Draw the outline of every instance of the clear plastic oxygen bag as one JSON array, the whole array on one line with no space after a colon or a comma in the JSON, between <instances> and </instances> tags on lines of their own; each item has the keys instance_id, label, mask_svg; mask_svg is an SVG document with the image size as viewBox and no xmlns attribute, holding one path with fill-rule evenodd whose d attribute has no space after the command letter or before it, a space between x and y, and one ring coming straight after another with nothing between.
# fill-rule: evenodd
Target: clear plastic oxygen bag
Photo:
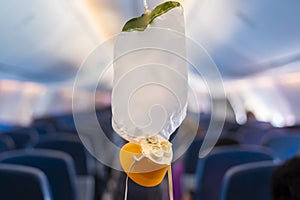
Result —
<instances>
[{"instance_id":1,"label":"clear plastic oxygen bag","mask_svg":"<svg viewBox=\"0 0 300 200\"><path fill-rule=\"evenodd\" d=\"M144 30L133 30L120 33L117 38L114 51L114 62L113 64L114 74L112 96L112 111L113 115L112 124L115 131L122 137L130 142L138 142L145 137L155 136L163 140L168 140L170 136L181 123L186 116L188 79L187 74L187 63L185 59L186 50L185 45L185 31L183 11L182 7L178 6L167 12L155 18L151 24Z\"/></svg>"}]
</instances>

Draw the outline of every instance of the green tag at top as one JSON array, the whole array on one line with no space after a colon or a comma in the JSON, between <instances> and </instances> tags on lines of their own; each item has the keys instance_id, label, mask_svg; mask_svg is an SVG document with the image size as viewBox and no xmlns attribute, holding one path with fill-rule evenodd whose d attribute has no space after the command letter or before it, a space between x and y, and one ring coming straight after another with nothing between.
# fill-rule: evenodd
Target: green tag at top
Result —
<instances>
[{"instance_id":1,"label":"green tag at top","mask_svg":"<svg viewBox=\"0 0 300 200\"><path fill-rule=\"evenodd\" d=\"M122 32L137 31L144 31L147 27L150 23L151 24L154 19L159 16L166 13L167 12L172 9L180 6L180 3L175 1L168 1L161 4L156 7L151 11L145 13L140 16L141 17L134 18L128 21L124 26L122 30Z\"/></svg>"}]
</instances>

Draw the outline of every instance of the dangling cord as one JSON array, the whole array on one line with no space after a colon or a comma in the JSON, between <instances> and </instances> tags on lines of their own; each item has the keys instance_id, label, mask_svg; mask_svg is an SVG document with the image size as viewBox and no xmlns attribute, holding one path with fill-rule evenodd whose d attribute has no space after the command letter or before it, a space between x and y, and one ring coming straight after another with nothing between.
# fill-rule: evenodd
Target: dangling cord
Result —
<instances>
[{"instance_id":1,"label":"dangling cord","mask_svg":"<svg viewBox=\"0 0 300 200\"><path fill-rule=\"evenodd\" d=\"M128 192L128 181L129 177L128 175L131 171L135 164L143 159L144 158L143 154L142 156L138 158L134 155L133 156L134 162L132 163L127 174L126 179L125 187L124 200L127 200Z\"/></svg>"},{"instance_id":2,"label":"dangling cord","mask_svg":"<svg viewBox=\"0 0 300 200\"><path fill-rule=\"evenodd\" d=\"M147 0L144 0L144 9L146 13L150 11L147 3Z\"/></svg>"},{"instance_id":3,"label":"dangling cord","mask_svg":"<svg viewBox=\"0 0 300 200\"><path fill-rule=\"evenodd\" d=\"M124 200L127 200L128 190L128 177L129 179L128 173L126 177L125 189Z\"/></svg>"},{"instance_id":4,"label":"dangling cord","mask_svg":"<svg viewBox=\"0 0 300 200\"><path fill-rule=\"evenodd\" d=\"M173 194L173 186L172 175L171 164L168 169L168 180L169 192L169 196L170 200L173 200L174 199Z\"/></svg>"}]
</instances>

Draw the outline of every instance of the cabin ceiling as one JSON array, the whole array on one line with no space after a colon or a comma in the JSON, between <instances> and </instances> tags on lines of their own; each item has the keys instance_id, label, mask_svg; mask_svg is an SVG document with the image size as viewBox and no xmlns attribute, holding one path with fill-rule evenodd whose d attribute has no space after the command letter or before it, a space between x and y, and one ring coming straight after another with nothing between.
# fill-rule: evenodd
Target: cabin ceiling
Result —
<instances>
[{"instance_id":1,"label":"cabin ceiling","mask_svg":"<svg viewBox=\"0 0 300 200\"><path fill-rule=\"evenodd\" d=\"M96 46L119 32L123 24L132 17L140 15L143 11L143 0L51 0L26 0L22 1L12 0L1 2L0 11L0 79L16 79L44 83L63 82L72 79L83 61ZM185 10L186 32L187 36L202 45L209 53L217 65L225 80L239 79L268 70L273 69L273 73L278 68L282 74L286 66L287 72L291 63L297 63L300 58L300 1L296 0L283 1L263 0L240 1L236 0L191 0L182 2ZM163 1L148 0L150 8ZM293 65L293 69L300 69L300 67Z\"/></svg>"}]
</instances>

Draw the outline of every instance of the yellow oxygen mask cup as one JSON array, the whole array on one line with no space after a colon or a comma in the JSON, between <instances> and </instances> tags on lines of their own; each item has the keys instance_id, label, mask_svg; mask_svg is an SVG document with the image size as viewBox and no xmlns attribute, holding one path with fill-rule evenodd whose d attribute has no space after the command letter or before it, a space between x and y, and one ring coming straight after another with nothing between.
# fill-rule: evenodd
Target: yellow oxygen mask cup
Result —
<instances>
[{"instance_id":1,"label":"yellow oxygen mask cup","mask_svg":"<svg viewBox=\"0 0 300 200\"><path fill-rule=\"evenodd\" d=\"M156 136L152 136L140 140L140 143L129 142L122 147L120 151L120 161L121 165L128 177L138 184L142 186L148 187L152 187L157 185L161 183L167 172L170 166L172 159L173 155L172 150L171 143Z\"/></svg>"}]
</instances>

